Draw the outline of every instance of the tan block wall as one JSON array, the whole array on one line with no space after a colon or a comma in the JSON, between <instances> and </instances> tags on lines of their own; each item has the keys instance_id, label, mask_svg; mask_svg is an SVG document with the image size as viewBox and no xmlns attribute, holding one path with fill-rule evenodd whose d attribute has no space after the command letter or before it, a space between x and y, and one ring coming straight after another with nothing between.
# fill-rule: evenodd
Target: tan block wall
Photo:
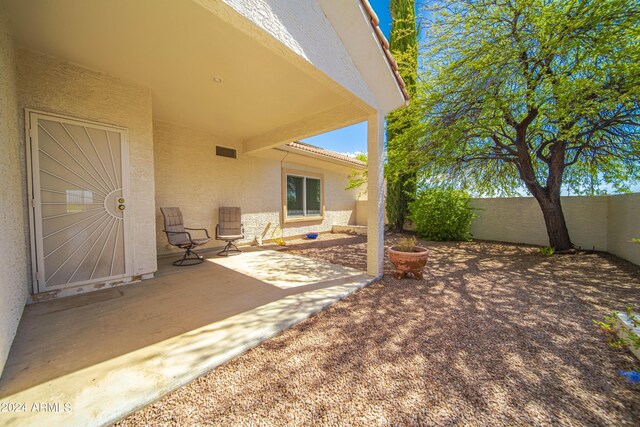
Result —
<instances>
[{"instance_id":1,"label":"tan block wall","mask_svg":"<svg viewBox=\"0 0 640 427\"><path fill-rule=\"evenodd\" d=\"M24 150L19 138L16 81L16 70L15 53L3 4L0 1L0 153L0 224L0 235L2 239L2 249L4 256L0 257L0 373L2 372L28 296L27 283L28 264L22 260L28 259L27 237L25 233L25 223L23 215L23 182L21 178L20 167Z\"/></svg>"},{"instance_id":2,"label":"tan block wall","mask_svg":"<svg viewBox=\"0 0 640 427\"><path fill-rule=\"evenodd\" d=\"M630 242L631 238L640 238L640 193L633 194L608 196L608 211L609 213L607 222L608 228L608 251L611 253L626 259L640 266L640 244L636 243Z\"/></svg>"},{"instance_id":3,"label":"tan block wall","mask_svg":"<svg viewBox=\"0 0 640 427\"><path fill-rule=\"evenodd\" d=\"M359 225L366 226L368 223L368 213L367 209L368 204L368 200L363 200L361 199L356 201L356 220L355 225ZM383 220L385 225L389 224L386 209L383 214ZM408 222L406 229L413 229L408 226L414 226Z\"/></svg>"},{"instance_id":4,"label":"tan block wall","mask_svg":"<svg viewBox=\"0 0 640 427\"><path fill-rule=\"evenodd\" d=\"M592 197L586 196L571 196L561 198L570 235L573 243L581 248L607 251L640 265L640 245L629 242L632 237L640 237L640 193L634 194ZM478 216L472 224L471 231L475 239L534 244L544 246L549 244L543 217L538 204L533 197L524 197L520 198L480 198L472 199L471 206L482 210L476 212Z\"/></svg>"},{"instance_id":5,"label":"tan block wall","mask_svg":"<svg viewBox=\"0 0 640 427\"><path fill-rule=\"evenodd\" d=\"M18 93L21 145L25 146L24 129L24 107L127 128L129 136L129 151L131 199L126 207L131 210L134 274L146 274L157 270L154 220L155 216L152 117L152 99L150 91L146 88L130 84L114 77L86 69L64 61L25 50L20 48L17 52L18 76ZM22 180L26 183L24 166L21 174ZM29 217L25 206L25 218Z\"/></svg>"},{"instance_id":6,"label":"tan block wall","mask_svg":"<svg viewBox=\"0 0 640 427\"><path fill-rule=\"evenodd\" d=\"M471 200L471 207L478 209L471 230L473 237L478 239L533 244L545 246L549 243L543 216L537 201L532 197L520 197L516 198L476 198ZM562 197L562 204L571 238L574 244L585 249L607 250L607 228L605 223L607 212L607 202L606 197L576 197Z\"/></svg>"},{"instance_id":7,"label":"tan block wall","mask_svg":"<svg viewBox=\"0 0 640 427\"><path fill-rule=\"evenodd\" d=\"M270 223L272 227L281 223L281 168L324 174L325 216L322 222L284 224L284 237L299 235L312 231L330 231L333 225L355 224L355 202L358 194L353 190L347 191L349 168L278 150L266 150L252 155L242 154L240 144L219 138L208 133L165 122L154 121L156 196L156 234L158 255L178 251L169 245L163 229L163 220L159 207L180 206L187 227L205 227L213 237L218 219L218 208L222 206L241 206L246 239L242 243L249 243L262 234ZM215 145L237 148L237 160L215 155ZM224 242L212 241L206 247L222 246ZM270 238L270 230L264 238Z\"/></svg>"},{"instance_id":8,"label":"tan block wall","mask_svg":"<svg viewBox=\"0 0 640 427\"><path fill-rule=\"evenodd\" d=\"M365 226L368 224L368 211L367 213L368 200L356 200L356 220L355 224Z\"/></svg>"},{"instance_id":9,"label":"tan block wall","mask_svg":"<svg viewBox=\"0 0 640 427\"><path fill-rule=\"evenodd\" d=\"M571 196L562 198L563 209L566 216L568 230L573 243L583 249L590 249L608 251L608 228L606 223L606 219L608 214L608 204L606 196Z\"/></svg>"}]
</instances>

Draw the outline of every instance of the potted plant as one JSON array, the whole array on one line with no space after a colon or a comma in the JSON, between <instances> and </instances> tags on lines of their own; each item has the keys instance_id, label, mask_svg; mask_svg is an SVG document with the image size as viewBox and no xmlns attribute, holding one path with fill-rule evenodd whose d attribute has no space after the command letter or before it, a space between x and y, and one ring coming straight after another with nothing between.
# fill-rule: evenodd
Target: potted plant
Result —
<instances>
[{"instance_id":1,"label":"potted plant","mask_svg":"<svg viewBox=\"0 0 640 427\"><path fill-rule=\"evenodd\" d=\"M423 280L423 270L426 264L428 257L429 251L426 247L417 246L417 242L414 236L402 237L399 244L388 248L388 255L390 260L396 269L395 276L398 280L410 273L417 279Z\"/></svg>"}]
</instances>

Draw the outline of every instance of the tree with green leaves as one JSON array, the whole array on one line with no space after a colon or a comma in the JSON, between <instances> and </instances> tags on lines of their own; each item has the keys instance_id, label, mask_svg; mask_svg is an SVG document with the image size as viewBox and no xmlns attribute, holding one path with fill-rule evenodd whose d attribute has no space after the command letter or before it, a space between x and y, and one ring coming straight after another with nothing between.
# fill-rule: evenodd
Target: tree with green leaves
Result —
<instances>
[{"instance_id":1,"label":"tree with green leaves","mask_svg":"<svg viewBox=\"0 0 640 427\"><path fill-rule=\"evenodd\" d=\"M403 132L414 124L415 116L405 109L401 109L391 113L387 117L387 175L386 206L387 216L392 226L398 231L403 231L405 222L409 214L409 204L415 198L416 188L416 165L406 163L398 156L404 153L402 136ZM390 0L390 9L392 20L392 26L390 36L390 49L398 64L398 70L404 81L408 92L412 97L415 93L418 51L418 30L416 24L415 0ZM404 165L402 169L395 166L401 163Z\"/></svg>"},{"instance_id":2,"label":"tree with green leaves","mask_svg":"<svg viewBox=\"0 0 640 427\"><path fill-rule=\"evenodd\" d=\"M562 189L577 194L592 194L604 184L620 191L628 190L627 184L640 179L640 8L635 0L485 0L441 0L430 2L423 27L428 40L424 43L425 57L421 64L421 82L413 112L420 120L403 134L405 152L397 157L419 161L424 179L460 186L484 195L513 194L524 187L539 202L545 221L550 245L560 252L572 248L560 200Z\"/></svg>"},{"instance_id":3,"label":"tree with green leaves","mask_svg":"<svg viewBox=\"0 0 640 427\"><path fill-rule=\"evenodd\" d=\"M355 189L359 189L361 194L366 194L367 191L366 186L368 182L368 169L362 169L354 170L348 175L349 182L348 187L347 185L346 190ZM368 153L359 152L355 154L355 159L360 161L364 163L364 164L368 164Z\"/></svg>"}]
</instances>

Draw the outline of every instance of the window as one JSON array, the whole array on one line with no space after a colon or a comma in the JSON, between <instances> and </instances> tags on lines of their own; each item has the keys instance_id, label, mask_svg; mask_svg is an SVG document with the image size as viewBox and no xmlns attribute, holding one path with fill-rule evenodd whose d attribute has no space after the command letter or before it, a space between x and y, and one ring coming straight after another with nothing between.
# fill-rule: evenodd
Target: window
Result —
<instances>
[{"instance_id":1,"label":"window","mask_svg":"<svg viewBox=\"0 0 640 427\"><path fill-rule=\"evenodd\" d=\"M285 204L284 208L285 212L285 220L301 220L322 217L323 213L323 207L322 176L311 176L290 172L284 174L284 187Z\"/></svg>"}]
</instances>

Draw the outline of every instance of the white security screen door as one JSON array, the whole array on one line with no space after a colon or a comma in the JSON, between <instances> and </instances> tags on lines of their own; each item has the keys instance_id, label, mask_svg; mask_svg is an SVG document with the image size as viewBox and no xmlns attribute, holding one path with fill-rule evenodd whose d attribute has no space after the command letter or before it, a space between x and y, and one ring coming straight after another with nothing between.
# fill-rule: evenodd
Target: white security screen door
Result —
<instances>
[{"instance_id":1,"label":"white security screen door","mask_svg":"<svg viewBox=\"0 0 640 427\"><path fill-rule=\"evenodd\" d=\"M96 282L103 282L129 275L131 269L127 244L129 215L127 210L128 194L128 170L127 135L126 130L28 111L29 153L31 164L32 229L34 233L34 255L37 292L42 292Z\"/></svg>"}]
</instances>

